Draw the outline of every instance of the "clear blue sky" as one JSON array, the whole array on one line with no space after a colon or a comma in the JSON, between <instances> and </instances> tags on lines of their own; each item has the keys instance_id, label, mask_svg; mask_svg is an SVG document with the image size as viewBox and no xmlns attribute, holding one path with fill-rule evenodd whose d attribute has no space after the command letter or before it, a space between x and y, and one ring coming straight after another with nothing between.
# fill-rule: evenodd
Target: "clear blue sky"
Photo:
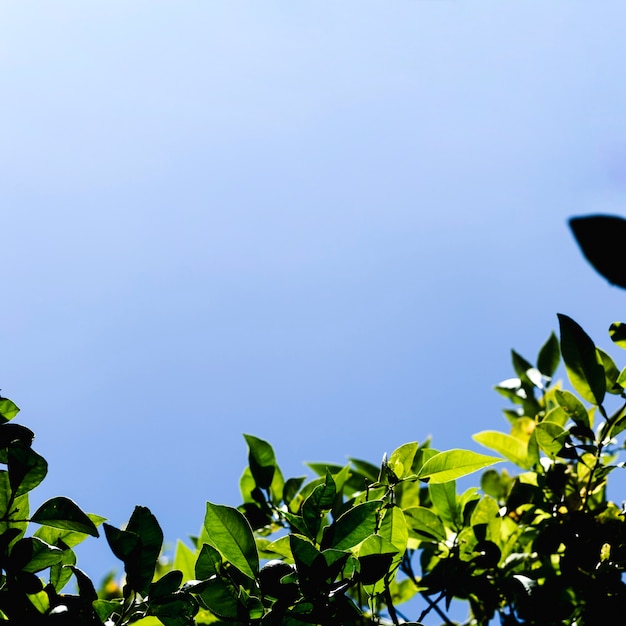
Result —
<instances>
[{"instance_id":1,"label":"clear blue sky","mask_svg":"<svg viewBox=\"0 0 626 626\"><path fill-rule=\"evenodd\" d=\"M626 86L624 78L626 4L621 0L298 1L4 1L0 6L0 213L3 300L0 387L24 409L20 420L37 432L36 449L50 461L49 478L33 495L34 504L60 493L121 525L137 503L151 507L170 542L199 530L206 500L238 505L238 479L246 461L245 431L270 440L289 476L304 473L303 460L342 461L348 454L376 462L401 443L433 436L435 447L473 447L472 432L506 426L492 385L511 375L509 351L512 346L531 360L556 324L557 311L575 317L601 345L610 348L607 325L626 316L626 293L608 286L583 261L565 224L569 216L597 212L626 214ZM96 578L115 562L103 540L86 547L82 567Z\"/></svg>"}]
</instances>

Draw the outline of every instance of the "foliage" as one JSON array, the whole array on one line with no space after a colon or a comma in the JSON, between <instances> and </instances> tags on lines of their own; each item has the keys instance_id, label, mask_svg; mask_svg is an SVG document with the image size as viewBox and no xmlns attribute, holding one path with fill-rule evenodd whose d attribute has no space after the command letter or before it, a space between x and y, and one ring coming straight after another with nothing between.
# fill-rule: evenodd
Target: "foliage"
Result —
<instances>
[{"instance_id":1,"label":"foliage","mask_svg":"<svg viewBox=\"0 0 626 626\"><path fill-rule=\"evenodd\" d=\"M124 530L107 525L102 517L86 513L64 496L50 499L31 515L28 495L45 477L48 463L32 449L33 431L12 421L19 409L10 399L0 399L0 490L0 621L16 624L181 625L234 623L268 625L418 623L434 610L447 625L453 623L445 614L453 598L468 602L472 624L487 624L498 614L502 624L592 624L601 611L612 613L626 601L622 575L626 562L626 528L623 511L607 499L607 478L620 465L618 437L626 428L626 373L569 317L559 314L560 342L553 333L540 351L534 365L512 351L515 376L495 388L515 406L505 411L509 432L483 431L474 440L501 456L493 457L467 450L436 451L428 441L406 443L376 465L355 458L345 465L310 464L316 478L284 478L269 442L247 434L248 464L240 482L243 503L238 509L207 502L205 521L191 548L180 541L171 566L159 563L163 537L159 524L148 509L137 505ZM121 589L108 579L98 593L87 575L77 568L73 548L89 536L99 536L99 526L126 573ZM398 607L413 597L421 597L420 613L412 623ZM457 493L456 480L487 467L476 486ZM574 394L552 381L562 356ZM488 466L505 459L522 471L517 476ZM625 348L623 325L615 322L609 331L616 344ZM76 594L62 592L72 578ZM608 407L611 396L619 404L611 414ZM38 527L31 535L26 534L32 523Z\"/></svg>"},{"instance_id":2,"label":"foliage","mask_svg":"<svg viewBox=\"0 0 626 626\"><path fill-rule=\"evenodd\" d=\"M604 615L616 615L626 601L626 587L622 579L626 563L626 512L607 498L607 480L623 463L618 459L625 446L617 441L626 429L626 375L572 318L559 314L560 340L552 333L533 364L513 350L514 376L495 387L514 407L505 410L508 432L482 431L473 438L499 457L466 450L436 451L428 441L405 443L376 465L354 458L344 465L309 464L316 478L284 478L270 443L247 434L248 464L240 480L242 504L237 508L207 502L203 526L190 547L179 541L171 564L161 563L163 533L149 509L137 505L123 530L107 524L102 517L85 513L70 499L56 496L30 514L29 494L47 475L47 462L32 449L33 431L12 421L20 411L10 399L0 398L0 519L0 623L19 624L182 626L197 624L244 624L267 626L417 624L433 612L446 624L453 623L447 615L453 598L467 602L470 624L487 625L497 616L503 625L597 624ZM126 572L121 587L110 576L97 592L89 577L76 566L74 547L89 536L99 537L99 527ZM615 345L626 349L626 324L613 323L608 331ZM458 493L456 480L483 470L479 483ZM574 391L567 391L553 378L562 360ZM417 614L411 620L398 608L411 599ZM492 465L507 460L509 468L498 471ZM77 590L73 595L63 592L72 580Z\"/></svg>"}]
</instances>

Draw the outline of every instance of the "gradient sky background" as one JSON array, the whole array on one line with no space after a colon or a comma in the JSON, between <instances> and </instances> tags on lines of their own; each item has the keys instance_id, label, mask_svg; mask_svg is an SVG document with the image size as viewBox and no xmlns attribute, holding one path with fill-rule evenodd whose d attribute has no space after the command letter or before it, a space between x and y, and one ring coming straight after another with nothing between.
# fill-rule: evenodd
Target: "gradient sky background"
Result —
<instances>
[{"instance_id":1,"label":"gradient sky background","mask_svg":"<svg viewBox=\"0 0 626 626\"><path fill-rule=\"evenodd\" d=\"M402 443L434 436L434 446L480 448L470 440L473 432L507 427L499 409L508 406L491 388L512 373L509 350L513 347L531 361L557 323L556 312L569 314L624 364L606 334L610 322L626 318L626 293L608 286L583 260L566 226L568 216L600 212L626 214L626 84L624 77L626 4L621 0L468 0L299 2L4 0L0 5L0 216L3 280L1 388L23 408L19 419L37 433L35 448L50 461L49 477L32 496L33 506L54 495L65 495L120 526L139 503L155 512L170 542L200 529L206 501L239 504L238 479L246 463L245 431L270 440L287 475L302 475L304 460L342 461L349 455L376 461ZM79 554L79 564L96 579L116 564L103 539L90 542Z\"/></svg>"}]
</instances>

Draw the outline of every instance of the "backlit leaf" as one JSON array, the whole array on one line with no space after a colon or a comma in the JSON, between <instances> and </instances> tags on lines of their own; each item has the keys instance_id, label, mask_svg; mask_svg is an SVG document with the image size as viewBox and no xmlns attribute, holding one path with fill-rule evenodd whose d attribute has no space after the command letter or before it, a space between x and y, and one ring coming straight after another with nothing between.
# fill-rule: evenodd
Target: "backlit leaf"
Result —
<instances>
[{"instance_id":1,"label":"backlit leaf","mask_svg":"<svg viewBox=\"0 0 626 626\"><path fill-rule=\"evenodd\" d=\"M447 451L441 452L430 459L424 464L419 474L419 478L424 479L428 478L433 483L442 483L457 479L494 464L503 461L499 458L485 455L471 451L459 449L454 449Z\"/></svg>"}]
</instances>

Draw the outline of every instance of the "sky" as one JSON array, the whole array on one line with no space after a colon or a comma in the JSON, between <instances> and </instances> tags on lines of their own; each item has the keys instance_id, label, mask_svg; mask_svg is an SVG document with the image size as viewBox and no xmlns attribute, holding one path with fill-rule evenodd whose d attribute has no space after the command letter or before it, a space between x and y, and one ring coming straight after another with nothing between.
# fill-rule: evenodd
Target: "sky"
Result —
<instances>
[{"instance_id":1,"label":"sky","mask_svg":"<svg viewBox=\"0 0 626 626\"><path fill-rule=\"evenodd\" d=\"M608 325L626 315L626 294L602 281L584 261L567 227L568 217L593 213L626 214L626 85L623 79L625 5L622 0L530 0L264 1L216 0L107 2L4 0L0 4L0 217L3 278L1 389L23 409L19 420L36 432L35 449L50 462L48 478L32 495L33 506L59 494L121 526L138 503L151 508L170 543L199 531L207 501L239 505L238 481L248 457L243 432L271 441L286 476L307 474L303 461L345 461L349 455L375 462L404 442L432 438L434 447L479 449L470 436L479 430L507 428L493 384L511 376L510 348L532 360L557 323L556 312L572 316L623 365L624 360L607 336ZM117 565L102 538L79 551L79 563L94 579Z\"/></svg>"}]
</instances>

